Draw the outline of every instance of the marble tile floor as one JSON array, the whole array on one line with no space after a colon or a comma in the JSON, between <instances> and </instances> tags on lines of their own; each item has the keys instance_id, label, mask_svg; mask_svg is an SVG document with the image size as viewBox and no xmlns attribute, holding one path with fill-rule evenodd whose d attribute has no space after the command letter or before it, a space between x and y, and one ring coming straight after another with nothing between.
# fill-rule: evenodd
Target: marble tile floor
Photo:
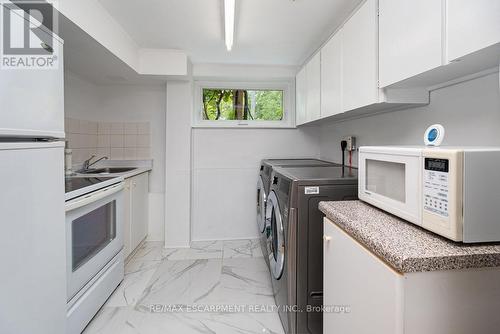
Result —
<instances>
[{"instance_id":1,"label":"marble tile floor","mask_svg":"<svg viewBox=\"0 0 500 334\"><path fill-rule=\"evenodd\" d=\"M148 242L141 247L126 266L124 280L108 300L84 331L85 334L170 334L195 334L266 333L279 334L284 333L279 317L276 311L269 272L265 263L258 240L218 241L193 242L190 249L165 249L160 242Z\"/></svg>"}]
</instances>

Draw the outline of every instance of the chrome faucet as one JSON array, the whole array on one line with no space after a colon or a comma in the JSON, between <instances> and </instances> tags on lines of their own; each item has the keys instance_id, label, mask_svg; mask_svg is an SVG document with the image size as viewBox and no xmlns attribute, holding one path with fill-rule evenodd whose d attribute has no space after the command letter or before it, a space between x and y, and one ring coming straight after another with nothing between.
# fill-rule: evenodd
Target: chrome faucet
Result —
<instances>
[{"instance_id":1,"label":"chrome faucet","mask_svg":"<svg viewBox=\"0 0 500 334\"><path fill-rule=\"evenodd\" d=\"M90 158L84 161L82 170L88 170L89 168L97 163L102 160L105 160L110 159L106 156L104 156L91 163L90 163L93 158L95 158L95 155L92 155Z\"/></svg>"}]
</instances>

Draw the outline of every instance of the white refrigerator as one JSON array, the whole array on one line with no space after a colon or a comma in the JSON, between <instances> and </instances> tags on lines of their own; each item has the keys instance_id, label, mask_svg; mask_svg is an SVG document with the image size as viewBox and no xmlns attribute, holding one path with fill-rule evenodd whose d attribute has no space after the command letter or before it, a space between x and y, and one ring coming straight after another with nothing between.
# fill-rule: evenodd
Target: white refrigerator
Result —
<instances>
[{"instance_id":1,"label":"white refrigerator","mask_svg":"<svg viewBox=\"0 0 500 334\"><path fill-rule=\"evenodd\" d=\"M64 334L66 323L66 269L64 159L64 94L62 52L61 44L58 70L0 70L0 274L0 333L17 334Z\"/></svg>"}]
</instances>

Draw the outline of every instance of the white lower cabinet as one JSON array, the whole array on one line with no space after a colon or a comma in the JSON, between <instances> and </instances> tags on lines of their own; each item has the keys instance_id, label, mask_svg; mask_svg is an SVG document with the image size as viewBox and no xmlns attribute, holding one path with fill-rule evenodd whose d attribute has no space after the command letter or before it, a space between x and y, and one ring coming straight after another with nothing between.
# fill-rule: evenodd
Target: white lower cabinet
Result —
<instances>
[{"instance_id":1,"label":"white lower cabinet","mask_svg":"<svg viewBox=\"0 0 500 334\"><path fill-rule=\"evenodd\" d=\"M324 230L325 237L324 252L324 303L325 307L334 306L346 306L349 312L341 313L324 312L324 333L340 333L344 334L381 333L387 334L400 333L401 326L398 322L399 314L401 307L401 295L403 276L391 269L384 263L374 256L335 225L325 219Z\"/></svg>"},{"instance_id":2,"label":"white lower cabinet","mask_svg":"<svg viewBox=\"0 0 500 334\"><path fill-rule=\"evenodd\" d=\"M362 334L382 333L387 334L450 334L497 333L500 326L498 311L500 307L500 268L494 268L417 272L401 274L388 265L328 219L324 221L324 303L325 307L323 333Z\"/></svg>"},{"instance_id":3,"label":"white lower cabinet","mask_svg":"<svg viewBox=\"0 0 500 334\"><path fill-rule=\"evenodd\" d=\"M148 212L149 180L148 172L131 177L125 180L125 194L124 237L124 247L125 257L127 257L134 252L134 251L146 237L148 232Z\"/></svg>"}]
</instances>

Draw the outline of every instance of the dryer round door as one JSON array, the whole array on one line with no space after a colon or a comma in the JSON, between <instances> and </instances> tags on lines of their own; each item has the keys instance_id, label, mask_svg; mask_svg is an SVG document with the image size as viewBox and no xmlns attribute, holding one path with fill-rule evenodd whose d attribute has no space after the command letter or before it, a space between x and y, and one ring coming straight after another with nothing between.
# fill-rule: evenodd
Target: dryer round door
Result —
<instances>
[{"instance_id":1,"label":"dryer round door","mask_svg":"<svg viewBox=\"0 0 500 334\"><path fill-rule=\"evenodd\" d=\"M270 233L268 238L269 258L271 271L275 279L280 279L284 270L285 252L285 248L284 229L282 217L277 197L274 191L272 191L267 199L266 212L266 218L269 222Z\"/></svg>"},{"instance_id":2,"label":"dryer round door","mask_svg":"<svg viewBox=\"0 0 500 334\"><path fill-rule=\"evenodd\" d=\"M257 188L257 222L258 228L260 233L264 233L266 228L266 195L265 190L262 179L260 176L258 181Z\"/></svg>"}]
</instances>

